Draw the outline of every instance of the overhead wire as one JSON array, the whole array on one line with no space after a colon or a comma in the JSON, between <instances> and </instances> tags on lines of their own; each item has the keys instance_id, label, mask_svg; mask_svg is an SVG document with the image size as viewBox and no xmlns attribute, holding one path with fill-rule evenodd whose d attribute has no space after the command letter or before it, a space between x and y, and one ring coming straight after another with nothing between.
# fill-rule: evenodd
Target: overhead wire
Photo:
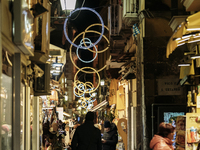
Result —
<instances>
[{"instance_id":1,"label":"overhead wire","mask_svg":"<svg viewBox=\"0 0 200 150\"><path fill-rule=\"evenodd\" d=\"M78 19L76 18L80 15L81 9L78 14L75 18L71 19L72 20ZM81 6L81 8L82 8L85 2L85 0L84 0Z\"/></svg>"}]
</instances>

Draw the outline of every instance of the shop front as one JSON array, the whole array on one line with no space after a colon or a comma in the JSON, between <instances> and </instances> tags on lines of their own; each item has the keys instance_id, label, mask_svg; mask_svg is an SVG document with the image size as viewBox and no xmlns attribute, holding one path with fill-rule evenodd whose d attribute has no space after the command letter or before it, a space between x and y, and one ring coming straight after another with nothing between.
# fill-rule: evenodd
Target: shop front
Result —
<instances>
[{"instance_id":1,"label":"shop front","mask_svg":"<svg viewBox=\"0 0 200 150\"><path fill-rule=\"evenodd\" d=\"M199 118L200 114L199 99L200 95L199 90L200 85L199 78L200 73L199 70L199 40L200 42L199 36L200 12L198 12L186 17L186 21L184 21L180 24L175 25L178 26L174 32L168 43L166 53L166 57L169 58L177 48L182 49L182 45L187 45L187 51L184 51L184 55L182 59L179 64L180 68L180 80L179 85L186 88L186 92L182 94L187 98L187 110L186 115L179 117L175 120L176 128L176 147L178 148L190 150L188 149L199 149L200 145L199 144L200 139L199 138ZM176 20L172 20L176 23Z\"/></svg>"},{"instance_id":2,"label":"shop front","mask_svg":"<svg viewBox=\"0 0 200 150\"><path fill-rule=\"evenodd\" d=\"M127 150L129 145L133 147L134 147L136 134L136 108L137 104L136 83L136 79L127 80L123 80L111 79L109 86L109 95L107 95L105 100L100 103L92 108L91 111L98 113L98 117L97 122L101 127L101 133L105 132L103 127L104 121L108 120L116 125L118 129L118 140L117 149L119 150L123 150L123 149Z\"/></svg>"}]
</instances>

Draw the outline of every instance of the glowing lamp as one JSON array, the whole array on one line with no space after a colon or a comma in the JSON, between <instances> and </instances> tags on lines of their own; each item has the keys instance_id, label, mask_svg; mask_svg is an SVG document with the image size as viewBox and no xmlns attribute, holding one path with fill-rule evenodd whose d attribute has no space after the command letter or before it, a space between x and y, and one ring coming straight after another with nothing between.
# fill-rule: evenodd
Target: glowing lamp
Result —
<instances>
[{"instance_id":1,"label":"glowing lamp","mask_svg":"<svg viewBox=\"0 0 200 150\"><path fill-rule=\"evenodd\" d=\"M105 85L105 81L103 79L100 81L100 85L103 86Z\"/></svg>"},{"instance_id":2,"label":"glowing lamp","mask_svg":"<svg viewBox=\"0 0 200 150\"><path fill-rule=\"evenodd\" d=\"M61 6L63 11L64 10L74 10L75 9L76 1L77 0L60 0Z\"/></svg>"},{"instance_id":3,"label":"glowing lamp","mask_svg":"<svg viewBox=\"0 0 200 150\"><path fill-rule=\"evenodd\" d=\"M55 67L62 67L64 65L61 63L53 63L52 66Z\"/></svg>"},{"instance_id":4,"label":"glowing lamp","mask_svg":"<svg viewBox=\"0 0 200 150\"><path fill-rule=\"evenodd\" d=\"M179 67L184 66L191 66L191 64L189 63L180 63L182 64L178 64Z\"/></svg>"},{"instance_id":5,"label":"glowing lamp","mask_svg":"<svg viewBox=\"0 0 200 150\"><path fill-rule=\"evenodd\" d=\"M195 59L200 58L200 55L199 54L191 56L191 59Z\"/></svg>"}]
</instances>

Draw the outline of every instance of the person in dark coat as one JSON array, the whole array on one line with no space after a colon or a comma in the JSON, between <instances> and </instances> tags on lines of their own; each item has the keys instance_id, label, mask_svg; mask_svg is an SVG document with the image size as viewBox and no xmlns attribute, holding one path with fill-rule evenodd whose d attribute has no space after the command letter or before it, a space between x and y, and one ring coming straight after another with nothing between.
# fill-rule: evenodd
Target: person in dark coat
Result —
<instances>
[{"instance_id":1,"label":"person in dark coat","mask_svg":"<svg viewBox=\"0 0 200 150\"><path fill-rule=\"evenodd\" d=\"M101 135L101 133L99 129L94 126L94 114L93 112L89 112L86 114L85 121L82 125L78 126L75 132L72 140L71 145L72 150L102 150Z\"/></svg>"},{"instance_id":2,"label":"person in dark coat","mask_svg":"<svg viewBox=\"0 0 200 150\"><path fill-rule=\"evenodd\" d=\"M104 133L102 139L102 150L116 150L116 145L118 142L118 137L117 128L115 124L113 123L108 122L110 121L105 121L104 124Z\"/></svg>"}]
</instances>

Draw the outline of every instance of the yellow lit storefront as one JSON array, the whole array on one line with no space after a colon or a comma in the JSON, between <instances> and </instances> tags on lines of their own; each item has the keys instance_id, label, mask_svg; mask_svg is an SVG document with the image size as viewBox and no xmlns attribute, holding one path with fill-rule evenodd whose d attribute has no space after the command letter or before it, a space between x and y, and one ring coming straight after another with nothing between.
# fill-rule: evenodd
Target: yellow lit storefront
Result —
<instances>
[{"instance_id":1,"label":"yellow lit storefront","mask_svg":"<svg viewBox=\"0 0 200 150\"><path fill-rule=\"evenodd\" d=\"M183 144L184 148L188 150L193 149L197 149L198 145L199 137L198 139L199 135L198 131L200 130L200 123L198 117L199 119L200 113L200 106L199 108L200 102L199 103L200 96L199 89L200 85L199 78L199 71L200 64L199 66L200 58L199 44L200 40L200 12L197 12L187 17L185 21L178 25L176 29L170 39L167 45L166 53L166 57L169 58L172 53L174 52L179 46L180 50L182 45L186 45L188 50L188 51L184 52L184 57L181 61L179 65L180 67L180 85L188 87L187 88L187 101L187 105L188 111L186 114L185 119L184 117L185 123L181 126L183 127L181 132L183 133L182 136L185 136L185 143ZM179 134L178 130L176 134Z\"/></svg>"}]
</instances>

